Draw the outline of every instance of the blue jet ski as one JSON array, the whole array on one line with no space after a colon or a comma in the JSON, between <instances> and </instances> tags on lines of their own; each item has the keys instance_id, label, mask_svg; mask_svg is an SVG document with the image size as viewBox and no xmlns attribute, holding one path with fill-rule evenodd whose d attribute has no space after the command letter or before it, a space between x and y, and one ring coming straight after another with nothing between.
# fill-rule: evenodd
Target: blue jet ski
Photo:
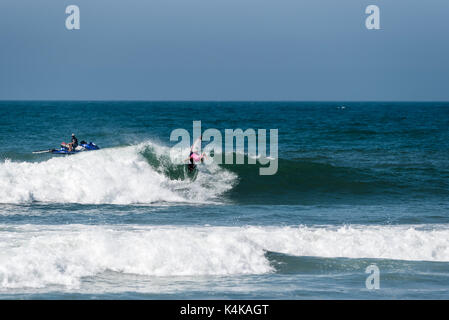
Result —
<instances>
[{"instance_id":1,"label":"blue jet ski","mask_svg":"<svg viewBox=\"0 0 449 320\"><path fill-rule=\"evenodd\" d=\"M90 142L88 143L84 141L81 141L81 142L74 150L70 151L69 150L68 144L64 143L62 143L59 149L53 149L37 151L32 152L36 154L39 153L45 153L60 154L64 155L69 154L74 154L86 151L92 151L101 149L95 144L96 143Z\"/></svg>"}]
</instances>

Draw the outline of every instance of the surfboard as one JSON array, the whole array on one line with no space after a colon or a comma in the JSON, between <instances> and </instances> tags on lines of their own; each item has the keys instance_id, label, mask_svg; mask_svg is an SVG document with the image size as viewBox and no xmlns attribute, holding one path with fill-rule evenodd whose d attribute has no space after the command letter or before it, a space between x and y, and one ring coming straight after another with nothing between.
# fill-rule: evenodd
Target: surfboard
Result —
<instances>
[{"instance_id":1,"label":"surfboard","mask_svg":"<svg viewBox=\"0 0 449 320\"><path fill-rule=\"evenodd\" d=\"M195 152L199 154L200 154L201 144L202 140L201 142L201 137L197 139L196 139L191 147L191 151Z\"/></svg>"},{"instance_id":2,"label":"surfboard","mask_svg":"<svg viewBox=\"0 0 449 320\"><path fill-rule=\"evenodd\" d=\"M193 167L192 164L187 164L185 165L184 166L184 171L185 177L191 180L191 181L195 181L197 177L198 173L198 167L194 163Z\"/></svg>"},{"instance_id":3,"label":"surfboard","mask_svg":"<svg viewBox=\"0 0 449 320\"><path fill-rule=\"evenodd\" d=\"M50 150L42 150L34 151L31 153L35 154L48 153L49 153L53 151L53 149L48 149Z\"/></svg>"}]
</instances>

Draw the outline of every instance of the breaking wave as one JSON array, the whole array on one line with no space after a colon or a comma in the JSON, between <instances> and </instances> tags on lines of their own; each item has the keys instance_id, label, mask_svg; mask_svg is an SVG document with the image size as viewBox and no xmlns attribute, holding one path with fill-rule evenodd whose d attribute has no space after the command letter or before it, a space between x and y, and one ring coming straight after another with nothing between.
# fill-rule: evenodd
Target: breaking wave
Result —
<instances>
[{"instance_id":1,"label":"breaking wave","mask_svg":"<svg viewBox=\"0 0 449 320\"><path fill-rule=\"evenodd\" d=\"M83 277L96 275L108 271L146 276L184 276L261 274L277 272L275 264L270 261L268 252L275 252L293 256L367 258L424 261L449 261L449 229L443 225L399 226L371 226L359 225L339 227L324 226L320 227L202 227L121 225L117 226L57 225L0 225L0 288L43 287L54 284L77 287Z\"/></svg>"},{"instance_id":2,"label":"breaking wave","mask_svg":"<svg viewBox=\"0 0 449 320\"><path fill-rule=\"evenodd\" d=\"M116 148L105 149L93 152L87 152L65 157L56 157L40 162L18 162L7 160L0 164L0 203L11 203L16 204L34 202L100 204L131 204L138 203L145 204L159 202L185 202L194 203L215 201L217 197L233 187L236 181L236 175L216 165L211 164L197 176L195 184L188 178L183 165L173 163L170 159L168 147L161 146L151 142L147 142L138 145Z\"/></svg>"}]
</instances>

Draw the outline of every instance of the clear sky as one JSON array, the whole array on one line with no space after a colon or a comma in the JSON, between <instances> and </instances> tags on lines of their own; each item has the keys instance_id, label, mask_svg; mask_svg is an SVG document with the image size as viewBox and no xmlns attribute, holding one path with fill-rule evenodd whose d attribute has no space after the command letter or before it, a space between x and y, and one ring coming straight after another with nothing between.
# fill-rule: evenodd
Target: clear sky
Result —
<instances>
[{"instance_id":1,"label":"clear sky","mask_svg":"<svg viewBox=\"0 0 449 320\"><path fill-rule=\"evenodd\" d=\"M414 100L449 101L449 0L143 0L0 0L0 99L162 100ZM65 7L73 4L79 6L81 13L81 30L68 31L65 26ZM372 4L380 6L380 30L366 30L365 25L365 8Z\"/></svg>"}]
</instances>

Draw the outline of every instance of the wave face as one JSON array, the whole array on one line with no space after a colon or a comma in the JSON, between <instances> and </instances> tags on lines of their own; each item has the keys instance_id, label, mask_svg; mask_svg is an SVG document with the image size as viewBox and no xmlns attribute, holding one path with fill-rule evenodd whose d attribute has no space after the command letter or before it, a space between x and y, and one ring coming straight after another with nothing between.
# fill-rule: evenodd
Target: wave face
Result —
<instances>
[{"instance_id":1,"label":"wave face","mask_svg":"<svg viewBox=\"0 0 449 320\"><path fill-rule=\"evenodd\" d=\"M356 168L333 166L335 165L304 160L294 160L278 159L278 172L271 176L259 176L259 165L224 165L223 167L239 176L239 183L234 189L230 191L231 197L242 202L279 204L302 203L318 198L322 201L337 196L344 196L374 195L382 188L391 188L391 184ZM247 163L247 156L244 161Z\"/></svg>"},{"instance_id":2,"label":"wave face","mask_svg":"<svg viewBox=\"0 0 449 320\"><path fill-rule=\"evenodd\" d=\"M0 203L16 204L33 202L99 204L145 204L165 202L172 203L188 202L186 203L222 202L228 199L238 203L287 204L310 204L340 201L353 203L359 199L396 199L416 194L432 197L449 196L449 187L445 181L426 179L425 175L439 176L442 180L449 174L445 171L439 170L424 173L422 168L409 169L402 167L396 170L389 169L385 172L379 172L368 168L339 166L305 159L278 159L279 169L275 175L267 176L259 175L260 164L248 164L248 156L245 154L245 164L217 165L208 160L193 184L188 176L184 166L174 162L170 156L170 148L150 141L132 146L111 148L64 157L55 157L43 162L21 162L5 160L0 164ZM178 158L187 158L181 154Z\"/></svg>"},{"instance_id":3,"label":"wave face","mask_svg":"<svg viewBox=\"0 0 449 320\"><path fill-rule=\"evenodd\" d=\"M220 195L232 187L236 180L236 176L232 173L213 165L208 165L208 170L199 174L196 182L192 183L186 176L183 165L176 165L169 160L169 148L150 142L133 146L105 149L93 152L87 152L65 157L55 157L49 160L41 162L14 162L7 160L0 164L0 203L10 203L15 204L33 202L99 204L129 204L140 203L145 204L159 202L203 202L214 201Z\"/></svg>"},{"instance_id":4,"label":"wave face","mask_svg":"<svg viewBox=\"0 0 449 320\"><path fill-rule=\"evenodd\" d=\"M203 227L145 226L132 225L124 226L97 226L75 225L59 226L31 225L15 226L1 225L0 230L0 284L1 288L42 287L54 284L69 286L78 286L83 277L92 276L108 271L148 276L183 276L261 274L277 272L275 265L269 258L266 252L274 252L294 256L365 258L425 261L449 261L449 229L444 225L422 226L366 226L362 225L341 227Z\"/></svg>"},{"instance_id":5,"label":"wave face","mask_svg":"<svg viewBox=\"0 0 449 320\"><path fill-rule=\"evenodd\" d=\"M278 159L278 172L271 176L259 176L259 165L246 164L249 157L245 156L245 165L222 165L225 169L238 175L239 182L229 193L231 198L241 202L271 204L311 204L331 202L348 202L352 204L361 199L371 201L378 199L386 200L403 199L415 195L428 198L443 197L449 196L449 171L442 169L431 169L418 167L398 166L387 166L381 170L377 168L360 166L356 163L351 166L344 166L318 160L303 159L299 158L293 159Z\"/></svg>"}]
</instances>

